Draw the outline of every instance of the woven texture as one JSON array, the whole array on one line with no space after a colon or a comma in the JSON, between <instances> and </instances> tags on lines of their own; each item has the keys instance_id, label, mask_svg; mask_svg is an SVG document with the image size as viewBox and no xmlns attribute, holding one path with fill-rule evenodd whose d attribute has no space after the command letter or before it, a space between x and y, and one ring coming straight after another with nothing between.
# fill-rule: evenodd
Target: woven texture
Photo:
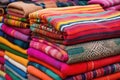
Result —
<instances>
[{"instance_id":1,"label":"woven texture","mask_svg":"<svg viewBox=\"0 0 120 80\"><path fill-rule=\"evenodd\" d=\"M10 3L7 8L8 8L8 14L10 10L11 11L18 15L20 17L28 17L29 13L31 13L38 10L43 9L39 6L37 6L33 4L28 4L21 1L18 2Z\"/></svg>"},{"instance_id":2,"label":"woven texture","mask_svg":"<svg viewBox=\"0 0 120 80\"><path fill-rule=\"evenodd\" d=\"M111 74L115 73L120 71L120 63L115 63L117 64L114 64L104 67L98 69L88 72L78 75L70 77L64 80L91 80L95 78L100 77Z\"/></svg>"},{"instance_id":3,"label":"woven texture","mask_svg":"<svg viewBox=\"0 0 120 80\"><path fill-rule=\"evenodd\" d=\"M59 59L57 60L63 61L69 64L78 62L82 62L94 60L103 58L116 55L120 54L120 38L117 38L105 40L95 41L83 43L74 45L68 46L57 44L51 43L47 41L43 40L39 40L34 38L30 43L30 47L34 48L43 52L53 57L54 58Z\"/></svg>"}]
</instances>

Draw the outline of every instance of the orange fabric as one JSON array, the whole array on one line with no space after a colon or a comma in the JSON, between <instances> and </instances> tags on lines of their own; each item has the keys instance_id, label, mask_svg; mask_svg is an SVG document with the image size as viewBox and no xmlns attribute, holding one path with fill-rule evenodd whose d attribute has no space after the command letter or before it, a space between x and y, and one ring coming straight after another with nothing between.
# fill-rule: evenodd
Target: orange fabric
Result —
<instances>
[{"instance_id":1,"label":"orange fabric","mask_svg":"<svg viewBox=\"0 0 120 80\"><path fill-rule=\"evenodd\" d=\"M62 78L63 78L64 80L65 76L63 76L61 72L48 64L45 63L35 58L28 56L28 60L31 61L38 63L46 67L51 70L57 74Z\"/></svg>"},{"instance_id":2,"label":"orange fabric","mask_svg":"<svg viewBox=\"0 0 120 80\"><path fill-rule=\"evenodd\" d=\"M95 80L115 80L120 79L120 72L106 76L94 79Z\"/></svg>"},{"instance_id":3,"label":"orange fabric","mask_svg":"<svg viewBox=\"0 0 120 80\"><path fill-rule=\"evenodd\" d=\"M32 66L28 66L27 70L28 68L28 73L33 75L40 79L45 80L54 80L46 74L36 68Z\"/></svg>"},{"instance_id":4,"label":"orange fabric","mask_svg":"<svg viewBox=\"0 0 120 80\"><path fill-rule=\"evenodd\" d=\"M4 57L4 53L5 54L3 50L0 50L0 57Z\"/></svg>"},{"instance_id":5,"label":"orange fabric","mask_svg":"<svg viewBox=\"0 0 120 80\"><path fill-rule=\"evenodd\" d=\"M26 67L27 67L28 61L28 60L19 56L13 54L7 51L5 51L5 55L6 55L12 59L25 66Z\"/></svg>"}]
</instances>

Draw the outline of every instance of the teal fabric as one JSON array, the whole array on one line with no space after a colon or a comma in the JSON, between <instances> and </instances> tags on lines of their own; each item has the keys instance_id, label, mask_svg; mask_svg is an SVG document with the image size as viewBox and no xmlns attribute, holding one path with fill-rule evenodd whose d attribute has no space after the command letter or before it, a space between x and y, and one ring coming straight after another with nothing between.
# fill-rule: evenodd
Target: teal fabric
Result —
<instances>
[{"instance_id":1,"label":"teal fabric","mask_svg":"<svg viewBox=\"0 0 120 80\"><path fill-rule=\"evenodd\" d=\"M47 74L47 75L51 77L55 80L62 80L59 76L49 69L37 63L33 62L29 62L28 65L31 65L42 71Z\"/></svg>"},{"instance_id":2,"label":"teal fabric","mask_svg":"<svg viewBox=\"0 0 120 80\"><path fill-rule=\"evenodd\" d=\"M0 75L0 80L5 80L5 78L1 76Z\"/></svg>"}]
</instances>

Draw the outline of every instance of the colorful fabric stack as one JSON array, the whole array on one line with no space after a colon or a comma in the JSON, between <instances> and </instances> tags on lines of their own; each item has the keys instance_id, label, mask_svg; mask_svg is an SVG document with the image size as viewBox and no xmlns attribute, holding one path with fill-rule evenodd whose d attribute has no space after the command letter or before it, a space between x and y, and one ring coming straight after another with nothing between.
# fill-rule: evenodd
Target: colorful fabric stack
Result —
<instances>
[{"instance_id":1,"label":"colorful fabric stack","mask_svg":"<svg viewBox=\"0 0 120 80\"><path fill-rule=\"evenodd\" d=\"M5 72L11 76L12 80L27 80L27 66L28 62L26 49L29 47L30 35L31 34L29 21L28 17L29 13L31 13L38 10L42 9L41 7L31 3L25 3L21 1L17 1L19 2L15 2L8 4L7 9L7 13L2 20L4 22L0 24L0 33L2 34L0 38L0 48L4 50L5 50L5 57L4 55L5 61Z\"/></svg>"},{"instance_id":2,"label":"colorful fabric stack","mask_svg":"<svg viewBox=\"0 0 120 80\"><path fill-rule=\"evenodd\" d=\"M120 0L91 0L87 3L90 4L100 4L104 9L109 10L120 10Z\"/></svg>"},{"instance_id":3,"label":"colorful fabric stack","mask_svg":"<svg viewBox=\"0 0 120 80\"><path fill-rule=\"evenodd\" d=\"M10 75L11 77L13 79L11 80L15 80L16 79L12 76L11 75L11 72L14 74L14 76L19 76L20 80L23 79L21 80L26 80L27 78L27 72L26 68L28 61L27 57L27 53L26 50L25 50L17 45L14 44L9 41L3 37L0 37L0 48L4 50L5 50L5 56L4 54L5 62L5 72ZM11 71L10 73L9 74L7 70Z\"/></svg>"},{"instance_id":4,"label":"colorful fabric stack","mask_svg":"<svg viewBox=\"0 0 120 80\"><path fill-rule=\"evenodd\" d=\"M62 79L69 80L87 80L96 78L111 74L113 74L120 71L120 52L119 47L120 49L120 43L119 45L120 40L119 36L120 32L119 25L120 27L119 21L120 23L119 15L120 17L120 12L118 11L112 12L114 11L104 11L101 6L97 5L90 5L86 6L79 6L60 8L51 8L37 11L29 15L30 21L30 27L32 31L32 40L30 43L30 48L27 50L29 62L28 65L29 80L32 76L35 80L43 79L41 80L64 80Z\"/></svg>"}]
</instances>

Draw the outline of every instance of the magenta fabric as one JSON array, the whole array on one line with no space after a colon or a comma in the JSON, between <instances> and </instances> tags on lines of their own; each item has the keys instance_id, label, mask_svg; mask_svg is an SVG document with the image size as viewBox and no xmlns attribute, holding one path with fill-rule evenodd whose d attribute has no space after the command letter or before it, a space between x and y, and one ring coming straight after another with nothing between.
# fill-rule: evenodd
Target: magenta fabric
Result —
<instances>
[{"instance_id":1,"label":"magenta fabric","mask_svg":"<svg viewBox=\"0 0 120 80\"><path fill-rule=\"evenodd\" d=\"M113 7L106 8L106 10L119 10L120 12L120 3L119 5L111 6Z\"/></svg>"},{"instance_id":2,"label":"magenta fabric","mask_svg":"<svg viewBox=\"0 0 120 80\"><path fill-rule=\"evenodd\" d=\"M87 3L90 4L99 4L103 7L105 8L108 7L113 6L119 4L120 4L120 0L91 0Z\"/></svg>"},{"instance_id":3,"label":"magenta fabric","mask_svg":"<svg viewBox=\"0 0 120 80\"><path fill-rule=\"evenodd\" d=\"M6 73L5 78L7 80L14 80L7 74Z\"/></svg>"},{"instance_id":4,"label":"magenta fabric","mask_svg":"<svg viewBox=\"0 0 120 80\"><path fill-rule=\"evenodd\" d=\"M2 57L0 57L0 64L4 64L5 63L5 59Z\"/></svg>"},{"instance_id":5,"label":"magenta fabric","mask_svg":"<svg viewBox=\"0 0 120 80\"><path fill-rule=\"evenodd\" d=\"M26 27L25 29L21 28L14 28L16 27L12 28L24 34L29 35L30 35L31 31L28 27L28 30Z\"/></svg>"},{"instance_id":6,"label":"magenta fabric","mask_svg":"<svg viewBox=\"0 0 120 80\"><path fill-rule=\"evenodd\" d=\"M27 42L30 41L30 36L24 34L16 30L11 27L10 27L7 25L3 24L1 28L3 31L4 32L9 35L13 37Z\"/></svg>"},{"instance_id":7,"label":"magenta fabric","mask_svg":"<svg viewBox=\"0 0 120 80\"><path fill-rule=\"evenodd\" d=\"M59 61L49 56L44 53L32 48L29 48L27 51L28 55L36 58L54 67L61 71L64 76L69 76L82 73L90 71L94 69L101 68L99 67L107 66L107 65L115 63L120 62L120 55L113 57L106 58L98 60L86 62L73 64L69 65L65 63Z\"/></svg>"}]
</instances>

